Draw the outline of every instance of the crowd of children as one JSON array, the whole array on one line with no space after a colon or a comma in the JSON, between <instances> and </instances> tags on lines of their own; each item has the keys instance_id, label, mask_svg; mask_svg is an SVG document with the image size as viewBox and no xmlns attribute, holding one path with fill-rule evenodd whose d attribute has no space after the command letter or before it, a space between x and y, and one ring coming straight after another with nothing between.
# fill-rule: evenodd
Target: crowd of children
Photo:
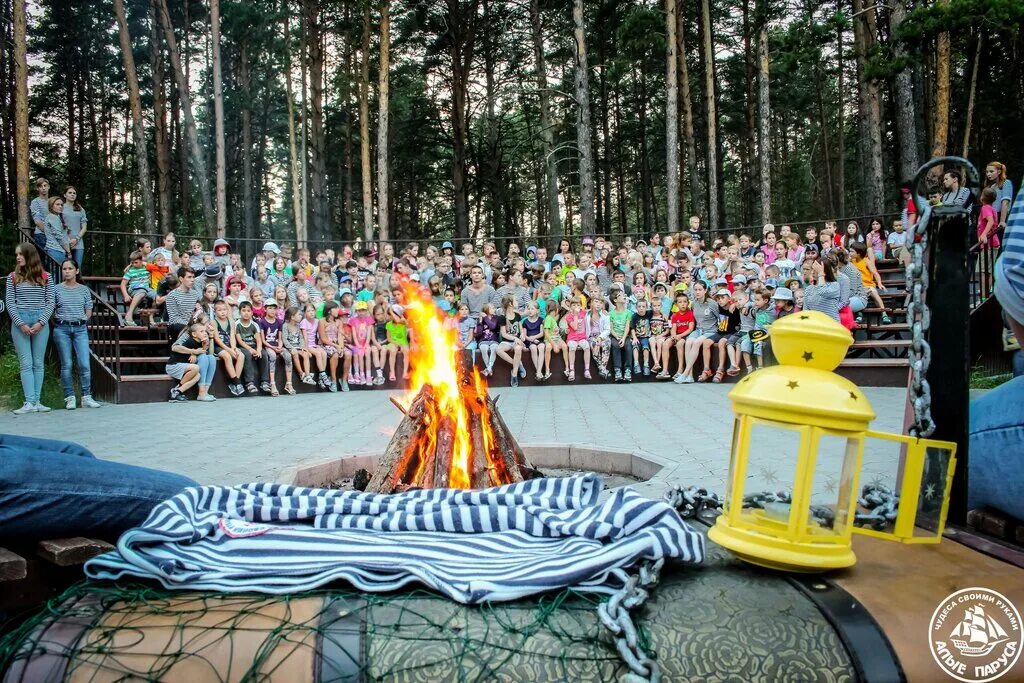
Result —
<instances>
[{"instance_id":1,"label":"crowd of children","mask_svg":"<svg viewBox=\"0 0 1024 683\"><path fill-rule=\"evenodd\" d=\"M546 246L509 244L502 254L495 243L463 243L458 254L451 241L424 249L414 242L397 252L391 243L340 252L281 249L270 241L248 264L222 239L207 253L199 240L190 241L188 252L177 253L173 234L155 251L142 239L124 272L121 292L128 308L124 324L135 325L133 313L147 302L154 307L166 303L174 341L166 372L181 382L172 393L173 401L185 400L185 391L198 384L200 401L214 400L208 388L219 361L232 395L280 394L277 376L283 371L283 392L294 395L297 381L332 393L356 386L377 386L409 376L410 346L417 343L405 319L402 282L417 282L457 333L458 344L486 377L499 361L509 365L513 387L531 371L539 383L561 370L569 382L599 378L628 383L639 375L678 383L719 382L771 361L764 333L775 319L805 308L824 312L852 328L870 303L887 323L889 319L875 260L901 257L907 232L906 217L887 232L881 220L872 220L864 231L857 222L798 233L787 226L765 225L761 235L738 234L706 243L696 216L686 232L615 243L601 237L584 237L577 252L568 240L560 240L550 257Z\"/></svg>"}]
</instances>

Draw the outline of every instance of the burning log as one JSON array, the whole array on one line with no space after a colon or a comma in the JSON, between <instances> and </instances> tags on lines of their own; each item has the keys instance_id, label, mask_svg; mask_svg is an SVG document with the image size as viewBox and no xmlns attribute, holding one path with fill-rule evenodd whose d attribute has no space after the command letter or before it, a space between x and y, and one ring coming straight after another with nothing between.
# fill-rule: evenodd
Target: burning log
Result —
<instances>
[{"instance_id":1,"label":"burning log","mask_svg":"<svg viewBox=\"0 0 1024 683\"><path fill-rule=\"evenodd\" d=\"M460 438L456 417L439 409L437 393L430 385L424 385L411 403L366 488L367 492L390 493L414 488L453 487L461 480L473 488L483 488L517 482L541 476L529 462L498 412L494 402L485 392L482 396L469 386L459 393L466 409L465 438ZM464 476L458 476L460 446L469 447Z\"/></svg>"}]
</instances>

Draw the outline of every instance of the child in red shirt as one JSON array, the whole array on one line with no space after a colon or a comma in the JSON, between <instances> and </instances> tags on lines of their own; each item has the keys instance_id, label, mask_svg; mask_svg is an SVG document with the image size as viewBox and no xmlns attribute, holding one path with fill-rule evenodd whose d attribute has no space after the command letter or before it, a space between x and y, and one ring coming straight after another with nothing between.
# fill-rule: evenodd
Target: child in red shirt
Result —
<instances>
[{"instance_id":1,"label":"child in red shirt","mask_svg":"<svg viewBox=\"0 0 1024 683\"><path fill-rule=\"evenodd\" d=\"M677 374L685 367L684 356L684 350L686 339L695 329L695 317L689 305L689 299L687 295L678 291L675 296L675 309L671 315L669 336L662 345L661 371L655 378L662 379L667 379L671 376L668 370L668 366L671 350L675 348L677 359Z\"/></svg>"}]
</instances>

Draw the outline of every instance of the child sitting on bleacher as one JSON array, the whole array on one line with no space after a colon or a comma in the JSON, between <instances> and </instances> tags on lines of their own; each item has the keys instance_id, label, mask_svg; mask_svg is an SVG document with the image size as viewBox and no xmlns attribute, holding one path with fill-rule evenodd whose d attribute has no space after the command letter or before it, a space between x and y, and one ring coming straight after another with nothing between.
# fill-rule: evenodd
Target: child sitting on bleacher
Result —
<instances>
[{"instance_id":1,"label":"child sitting on bleacher","mask_svg":"<svg viewBox=\"0 0 1024 683\"><path fill-rule=\"evenodd\" d=\"M134 250L130 255L130 264L126 269L121 281L120 288L124 302L128 307L124 317L124 324L130 327L138 325L133 318L135 310L148 298L151 302L156 299L156 290L151 284L151 275L144 262L142 253ZM150 314L150 325L155 324Z\"/></svg>"}]
</instances>

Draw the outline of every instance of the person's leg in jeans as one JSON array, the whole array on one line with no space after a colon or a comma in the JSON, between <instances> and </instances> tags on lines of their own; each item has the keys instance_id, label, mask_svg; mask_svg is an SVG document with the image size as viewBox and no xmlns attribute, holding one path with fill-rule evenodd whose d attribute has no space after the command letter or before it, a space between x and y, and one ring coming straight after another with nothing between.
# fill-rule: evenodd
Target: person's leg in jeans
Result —
<instances>
[{"instance_id":1,"label":"person's leg in jeans","mask_svg":"<svg viewBox=\"0 0 1024 683\"><path fill-rule=\"evenodd\" d=\"M32 359L32 335L26 335L16 326L12 324L11 330L12 340L19 363L20 378L26 403L34 403L38 398L35 392L35 383Z\"/></svg>"},{"instance_id":2,"label":"person's leg in jeans","mask_svg":"<svg viewBox=\"0 0 1024 683\"><path fill-rule=\"evenodd\" d=\"M243 382L247 387L255 382L257 369L255 364L255 360L251 352L241 347L241 351L244 357L243 372Z\"/></svg>"},{"instance_id":3,"label":"person's leg in jeans","mask_svg":"<svg viewBox=\"0 0 1024 683\"><path fill-rule=\"evenodd\" d=\"M1018 458L1024 438L1024 412L1020 409L1024 402L1024 377L1017 377L990 391L970 404L968 492L968 509L974 509L984 506L990 506L1018 518L1024 518L1024 459Z\"/></svg>"},{"instance_id":4,"label":"person's leg in jeans","mask_svg":"<svg viewBox=\"0 0 1024 683\"><path fill-rule=\"evenodd\" d=\"M59 325L54 328L53 335L54 343L57 350L60 367L60 376L65 399L75 396L73 380L72 355L72 342L73 331L79 328L63 325Z\"/></svg>"},{"instance_id":5,"label":"person's leg in jeans","mask_svg":"<svg viewBox=\"0 0 1024 683\"><path fill-rule=\"evenodd\" d=\"M81 246L81 241L72 251L72 256L77 265L81 269L84 256L84 246Z\"/></svg>"},{"instance_id":6,"label":"person's leg in jeans","mask_svg":"<svg viewBox=\"0 0 1024 683\"><path fill-rule=\"evenodd\" d=\"M91 396L91 369L89 351L89 341L86 325L80 325L72 328L73 332L71 342L78 368L79 380L83 396Z\"/></svg>"},{"instance_id":7,"label":"person's leg in jeans","mask_svg":"<svg viewBox=\"0 0 1024 683\"><path fill-rule=\"evenodd\" d=\"M216 372L216 357L208 354L200 354L197 358L197 364L199 368L199 372L198 395L197 400L205 400L204 398L208 393L210 385L211 385Z\"/></svg>"},{"instance_id":8,"label":"person's leg in jeans","mask_svg":"<svg viewBox=\"0 0 1024 683\"><path fill-rule=\"evenodd\" d=\"M34 377L35 389L35 402L39 403L44 380L45 358L45 354L50 334L50 328L48 324L44 324L41 330L32 336L31 342L32 358L32 368Z\"/></svg>"},{"instance_id":9,"label":"person's leg in jeans","mask_svg":"<svg viewBox=\"0 0 1024 683\"><path fill-rule=\"evenodd\" d=\"M125 530L143 523L154 505L197 483L178 474L97 459L85 449L72 444L0 434L0 537L50 538L83 535L113 538Z\"/></svg>"}]
</instances>

